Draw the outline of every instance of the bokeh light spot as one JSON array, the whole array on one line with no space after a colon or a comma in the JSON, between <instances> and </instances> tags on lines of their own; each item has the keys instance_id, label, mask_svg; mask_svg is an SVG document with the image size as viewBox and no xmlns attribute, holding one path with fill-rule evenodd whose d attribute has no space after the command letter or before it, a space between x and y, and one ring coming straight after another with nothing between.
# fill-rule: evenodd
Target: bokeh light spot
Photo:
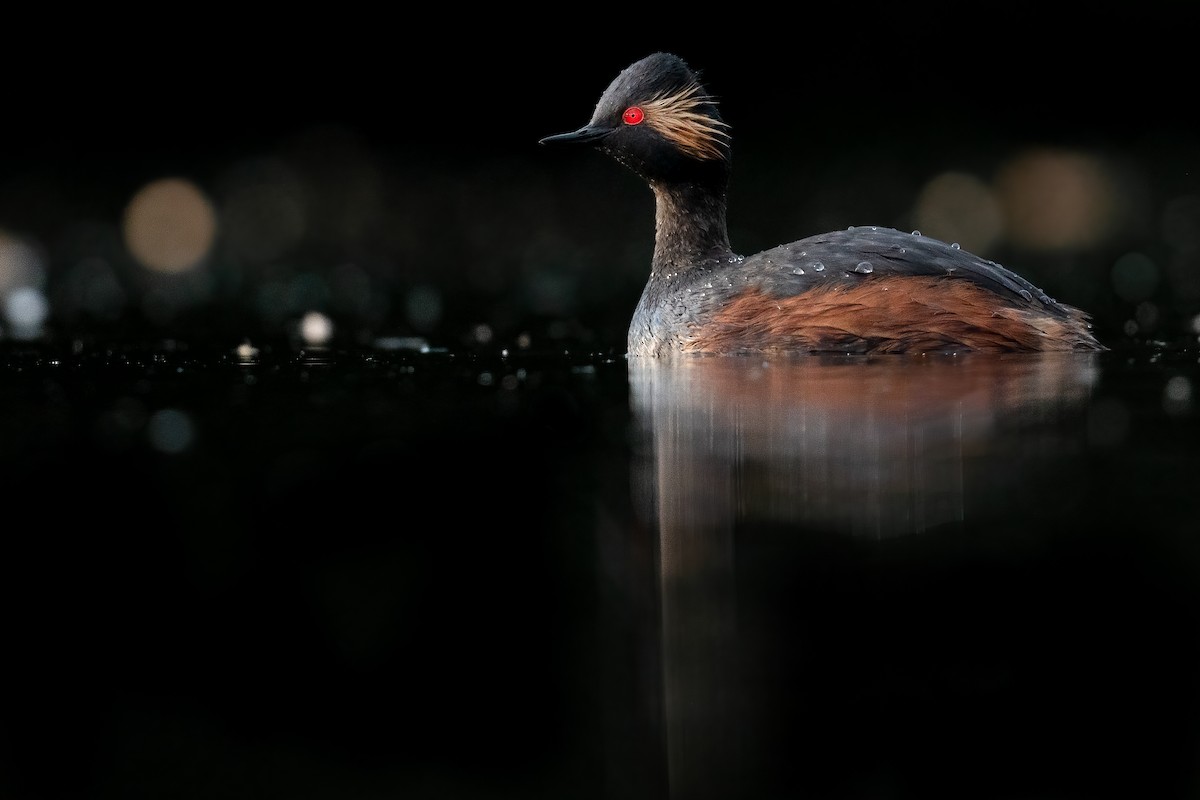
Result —
<instances>
[{"instance_id":1,"label":"bokeh light spot","mask_svg":"<svg viewBox=\"0 0 1200 800\"><path fill-rule=\"evenodd\" d=\"M194 438L194 427L191 417L184 412L174 409L165 409L152 414L147 426L147 432L151 445L159 451L170 454L182 453L191 446Z\"/></svg>"},{"instance_id":2,"label":"bokeh light spot","mask_svg":"<svg viewBox=\"0 0 1200 800\"><path fill-rule=\"evenodd\" d=\"M35 338L41 334L43 325L49 313L48 301L40 290L32 287L24 286L12 291L4 297L4 315L11 327L14 337L24 339Z\"/></svg>"},{"instance_id":3,"label":"bokeh light spot","mask_svg":"<svg viewBox=\"0 0 1200 800\"><path fill-rule=\"evenodd\" d=\"M1036 150L1021 154L1005 164L998 173L995 186L1005 218L1009 237L1017 244L1034 249L1061 250L1093 246L1108 238L1118 221L1118 191L1115 180L1101 160L1078 152L1047 150Z\"/></svg>"},{"instance_id":4,"label":"bokeh light spot","mask_svg":"<svg viewBox=\"0 0 1200 800\"><path fill-rule=\"evenodd\" d=\"M406 350L421 352L430 352L430 346L427 340L422 337L381 336L375 339L374 345L381 350L393 351Z\"/></svg>"},{"instance_id":5,"label":"bokeh light spot","mask_svg":"<svg viewBox=\"0 0 1200 800\"><path fill-rule=\"evenodd\" d=\"M1003 218L998 201L989 187L977 177L962 172L947 172L936 176L923 187L917 200L914 217L919 228L929 235L948 241L958 242L964 248L973 252L985 252L1003 233Z\"/></svg>"},{"instance_id":6,"label":"bokeh light spot","mask_svg":"<svg viewBox=\"0 0 1200 800\"><path fill-rule=\"evenodd\" d=\"M36 247L23 238L9 234L0 229L0 295L17 287L41 287L45 277L42 259Z\"/></svg>"},{"instance_id":7,"label":"bokeh light spot","mask_svg":"<svg viewBox=\"0 0 1200 800\"><path fill-rule=\"evenodd\" d=\"M192 182L177 178L165 178L147 184L136 193L125 209L123 225L124 240L129 251L140 264L151 270L167 273L185 272L197 266L212 248L217 231L216 215L212 204L206 195Z\"/></svg>"},{"instance_id":8,"label":"bokeh light spot","mask_svg":"<svg viewBox=\"0 0 1200 800\"><path fill-rule=\"evenodd\" d=\"M1185 376L1178 375L1170 378L1164 387L1163 400L1163 407L1165 412L1172 415L1179 415L1187 413L1191 410L1193 394L1192 382Z\"/></svg>"},{"instance_id":9,"label":"bokeh light spot","mask_svg":"<svg viewBox=\"0 0 1200 800\"><path fill-rule=\"evenodd\" d=\"M260 353L259 348L255 347L250 341L244 341L235 348L235 354L240 364L252 364L256 363Z\"/></svg>"},{"instance_id":10,"label":"bokeh light spot","mask_svg":"<svg viewBox=\"0 0 1200 800\"><path fill-rule=\"evenodd\" d=\"M411 325L419 330L426 331L431 330L440 321L442 314L442 300L441 295L437 288L430 286L420 286L411 290L406 297L406 304L407 318Z\"/></svg>"},{"instance_id":11,"label":"bokeh light spot","mask_svg":"<svg viewBox=\"0 0 1200 800\"><path fill-rule=\"evenodd\" d=\"M1157 327L1160 319L1160 312L1158 307L1154 302L1146 301L1138 304L1135 310L1134 317L1137 325L1137 329L1141 332L1148 332Z\"/></svg>"},{"instance_id":12,"label":"bokeh light spot","mask_svg":"<svg viewBox=\"0 0 1200 800\"><path fill-rule=\"evenodd\" d=\"M1150 258L1140 253L1128 253L1117 259L1111 270L1111 278L1114 291L1124 300L1135 303L1145 300L1154 294L1158 283L1158 268Z\"/></svg>"},{"instance_id":13,"label":"bokeh light spot","mask_svg":"<svg viewBox=\"0 0 1200 800\"><path fill-rule=\"evenodd\" d=\"M334 325L329 317L322 313L315 311L310 311L302 317L300 325L300 335L306 344L312 346L324 346L332 339Z\"/></svg>"}]
</instances>

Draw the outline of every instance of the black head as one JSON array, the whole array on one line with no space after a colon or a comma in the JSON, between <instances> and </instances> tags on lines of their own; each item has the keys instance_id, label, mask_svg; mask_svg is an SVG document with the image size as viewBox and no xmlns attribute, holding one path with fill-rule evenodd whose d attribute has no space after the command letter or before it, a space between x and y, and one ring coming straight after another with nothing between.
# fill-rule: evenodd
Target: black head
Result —
<instances>
[{"instance_id":1,"label":"black head","mask_svg":"<svg viewBox=\"0 0 1200 800\"><path fill-rule=\"evenodd\" d=\"M602 95L588 124L573 132L547 137L542 142L590 142L648 180L670 182L726 180L728 176L730 157L730 139L727 125L720 117L714 100L701 84L696 73L679 57L666 53L655 53L632 64L617 76Z\"/></svg>"}]
</instances>

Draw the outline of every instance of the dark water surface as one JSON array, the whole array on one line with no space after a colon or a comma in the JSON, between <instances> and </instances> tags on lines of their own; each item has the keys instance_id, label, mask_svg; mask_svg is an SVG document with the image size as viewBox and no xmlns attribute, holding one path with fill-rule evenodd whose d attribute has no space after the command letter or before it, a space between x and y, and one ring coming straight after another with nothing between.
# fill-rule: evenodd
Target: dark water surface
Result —
<instances>
[{"instance_id":1,"label":"dark water surface","mask_svg":"<svg viewBox=\"0 0 1200 800\"><path fill-rule=\"evenodd\" d=\"M173 341L143 348L5 346L0 363L0 452L5 501L2 568L5 689L0 698L0 798L278 797L283 798L988 798L1197 797L1200 787L1200 352L1144 346L1096 355L685 360L627 364L622 357L575 354L315 350L201 351Z\"/></svg>"}]
</instances>

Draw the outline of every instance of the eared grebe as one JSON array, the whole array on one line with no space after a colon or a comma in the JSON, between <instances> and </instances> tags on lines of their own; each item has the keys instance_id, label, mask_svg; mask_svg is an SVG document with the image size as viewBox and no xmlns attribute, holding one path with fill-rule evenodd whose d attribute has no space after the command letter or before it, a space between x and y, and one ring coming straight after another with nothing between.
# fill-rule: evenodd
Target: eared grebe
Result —
<instances>
[{"instance_id":1,"label":"eared grebe","mask_svg":"<svg viewBox=\"0 0 1200 800\"><path fill-rule=\"evenodd\" d=\"M731 249L727 231L727 191L730 174L730 134L712 99L688 65L676 55L656 52L624 69L602 94L589 123L573 132L546 137L541 142L590 142L647 180L656 197L656 234L650 276L632 318L627 344L629 356L665 355L676 352L739 353L778 351L862 353L993 351L1102 350L1084 311L1055 301L1020 276L999 265L936 239L883 227L868 226L817 235L743 258Z\"/></svg>"}]
</instances>

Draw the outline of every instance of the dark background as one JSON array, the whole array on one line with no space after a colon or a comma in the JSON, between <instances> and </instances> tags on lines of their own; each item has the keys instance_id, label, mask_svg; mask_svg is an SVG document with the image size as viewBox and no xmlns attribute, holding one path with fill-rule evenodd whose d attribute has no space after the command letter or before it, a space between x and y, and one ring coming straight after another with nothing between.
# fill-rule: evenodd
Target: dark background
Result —
<instances>
[{"instance_id":1,"label":"dark background","mask_svg":"<svg viewBox=\"0 0 1200 800\"><path fill-rule=\"evenodd\" d=\"M623 347L628 319L646 277L653 239L653 196L634 176L599 154L539 147L539 138L583 125L608 82L628 63L658 49L674 51L702 70L736 136L729 225L742 253L851 223L913 227L914 200L931 176L958 169L988 181L1014 156L1041 145L1100 157L1132 176L1127 223L1095 245L1047 252L1000 240L988 254L1094 314L1104 341L1195 341L1191 320L1200 312L1200 141L1194 125L1194 11L1145 2L1123 13L1033 5L796 7L780 12L671 6L655 21L641 7L559 5L549 10L373 7L6 9L0 58L0 240L27 244L41 265L30 278L50 304L43 338L14 341L4 321L0 481L8 493L0 592L8 688L0 699L0 797L662 797L652 526L642 517ZM769 660L761 691L781 720L793 710L773 697L817 703L811 738L771 740L771 778L792 779L790 743L801 742L810 787L841 788L872 755L922 787L958 790L1003 772L990 797L1016 786L1057 798L1099 794L1114 773L1125 787L1194 787L1196 562L1188 521L1195 471L1192 395L1163 414L1168 380L1195 375L1194 351L1166 359L1152 343L1127 362L1113 352L1093 416L1034 449L1074 459L1024 497L987 496L1013 514L970 530L897 543L890 561L835 534L807 539L784 525L757 550L770 580L742 584L767 621L792 634L790 613L824 602L839 611L796 640L830 645L824 671L794 688L784 661ZM219 225L214 248L192 274L153 275L132 258L120 234L124 208L141 188L164 177L184 178L212 199ZM255 186L267 186L305 209L294 239L264 255L236 251L230 240ZM962 631L985 667L1002 645L1021 667L1017 695L992 693L989 674L954 673ZM331 356L294 347L297 320L313 309L329 315L343 351ZM1116 290L1113 264L1132 251L1154 261L1158 278L1139 298ZM901 693L870 669L878 637L919 658L898 674L918 681ZM924 717L948 723L931 749L903 723L862 752L860 736L876 722ZM184 416L193 438L177 453L154 438L163 410ZM449 353L357 351L388 336L418 336ZM1013 723L959 739L975 711ZM885 567L922 580L921 592L877 583ZM1035 744L1038 760L1006 762L1012 741ZM230 354L244 339L265 347L243 365ZM569 358L498 357L513 345ZM280 206L249 206L269 228ZM1083 426L1119 432L1096 445Z\"/></svg>"},{"instance_id":2,"label":"dark background","mask_svg":"<svg viewBox=\"0 0 1200 800\"><path fill-rule=\"evenodd\" d=\"M1192 75L1187 38L1195 14L1174 3L1150 3L1133 10L1060 13L1044 6L897 7L805 8L785 17L731 9L712 17L681 8L670 21L647 18L640 9L567 7L550 11L433 9L419 15L379 8L267 12L206 8L153 15L99 13L64 24L44 17L10 27L4 123L0 130L0 228L42 248L51 330L56 335L211 337L223 344L283 335L305 310L331 315L343 342L417 333L446 346L510 344L524 332L537 344L567 338L589 348L620 351L629 314L645 279L653 235L652 195L634 176L595 153L539 147L538 138L583 125L602 91L622 67L655 50L673 50L701 70L735 136L730 222L734 248L745 253L850 223L914 227L913 200L931 176L957 169L989 182L1008 159L1037 146L1106 158L1131 174L1132 221L1095 246L1052 253L1025 251L1001 239L983 253L1025 274L1057 298L1091 310L1105 338L1187 336L1200 303L1196 257L1164 244L1163 209L1196 196L1198 142L1187 97ZM123 209L140 187L162 177L183 177L211 197L220 221L215 245L200 269L210 282L202 293L131 264L119 232ZM306 194L306 225L302 237L253 264L223 247L232 185L263 159L287 165ZM1154 319L1130 329L1137 305L1108 286L1113 262L1133 249L1158 263ZM64 287L72 264L98 254L125 292L120 306L98 315ZM434 291L439 313L417 321L407 307L416 289ZM340 296L335 269L349 262L363 288L352 302ZM170 311L148 314L140 299L152 290L174 294ZM291 287L290 300L263 300L258 289L270 281Z\"/></svg>"}]
</instances>

